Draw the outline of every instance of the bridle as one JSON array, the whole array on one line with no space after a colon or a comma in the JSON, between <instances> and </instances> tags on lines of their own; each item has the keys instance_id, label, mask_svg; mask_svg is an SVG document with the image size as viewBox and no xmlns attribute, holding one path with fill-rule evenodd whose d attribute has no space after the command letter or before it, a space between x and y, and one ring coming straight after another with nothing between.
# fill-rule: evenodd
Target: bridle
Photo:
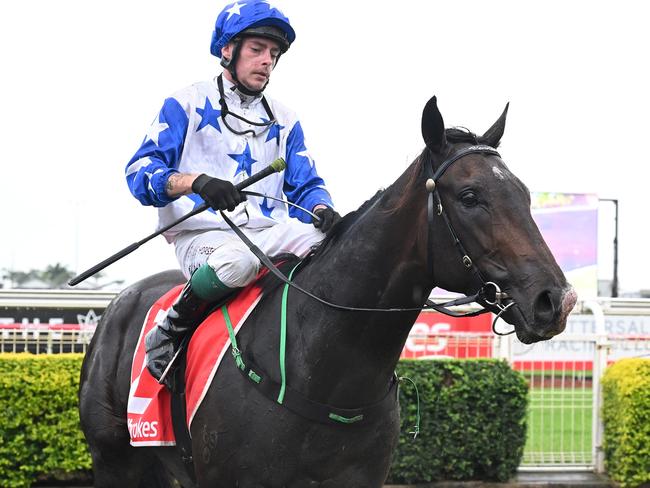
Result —
<instances>
[{"instance_id":1,"label":"bridle","mask_svg":"<svg viewBox=\"0 0 650 488\"><path fill-rule=\"evenodd\" d=\"M375 308L353 307L336 304L317 296L293 282L282 273L271 261L224 213L220 212L223 219L256 256L266 268L285 284L321 303L331 308L344 311L365 312L401 312L420 311L424 309L431 309L452 317L471 317L490 312L496 315L492 324L492 331L498 335L509 335L515 330L505 333L497 331L496 322L515 302L494 282L485 280L480 270L476 267L459 238L443 206L437 188L437 182L454 162L470 154L492 154L500 157L499 153L492 147L485 145L473 145L462 150L446 159L434 173L432 164L424 164L427 173L426 188L428 192L427 217L428 224L427 267L431 280L433 280L433 262L434 216L442 216L460 254L465 268L474 272L481 283L481 287L475 294L442 303L436 303L428 298L422 307L398 308ZM481 309L463 313L450 310L449 307L464 305L471 303L478 303ZM309 213L306 209L286 201L284 202ZM258 196L264 196L253 192L242 191L245 193ZM304 262L300 261L294 271Z\"/></svg>"},{"instance_id":2,"label":"bridle","mask_svg":"<svg viewBox=\"0 0 650 488\"><path fill-rule=\"evenodd\" d=\"M476 302L480 304L483 308L477 312L473 312L462 314L449 314L450 310L439 309L427 299L427 305L442 313L458 317L472 316L496 310L496 315L492 325L493 332L498 335L508 335L514 332L503 333L496 330L496 322L505 311L516 303L494 282L486 280L478 267L474 263L455 230L452 223L443 206L438 190L437 183L451 165L460 159L471 154L487 154L500 156L497 150L487 145L477 144L465 148L444 160L434 173L432 164L423 164L428 177L425 184L428 194L427 210L428 232L427 256L429 277L433 281L434 275L434 259L433 255L434 229L434 221L435 215L442 217L457 249L460 253L463 265L477 276L481 283L481 287L476 294L461 299L453 305ZM445 307L451 306L451 301L441 305Z\"/></svg>"},{"instance_id":3,"label":"bridle","mask_svg":"<svg viewBox=\"0 0 650 488\"><path fill-rule=\"evenodd\" d=\"M464 266L476 274L481 283L479 291L472 296L450 301L443 304L437 304L428 299L423 307L411 308L372 308L350 307L332 303L317 296L293 282L292 278L295 272L305 261L300 261L286 277L271 261L224 213L220 212L223 219L270 271L285 284L282 302L281 337L286 337L286 299L289 286L327 306L339 310L354 312L399 312L420 311L426 307L454 317L474 316L494 310L498 311L492 325L493 331L499 335L507 335L497 331L495 325L498 318L515 302L502 292L496 283L486 281L480 271L473 263L457 235L450 220L444 210L436 184L451 164L467 155L477 153L499 155L495 149L484 145L475 145L464 149L444 161L434 174L432 164L425 164L427 173L426 188L429 193L427 213L428 217L427 268L433 283L433 254L434 198L436 203L438 217L442 216L461 256ZM354 409L341 409L325 404L313 401L298 391L294 391L286 387L286 379L283 374L281 384L273 379L249 357L242 359L243 353L237 346L234 332L229 325L229 331L233 355L239 369L245 377L254 381L264 395L272 401L276 401L304 418L323 423L333 423L353 424L372 417L377 412L392 407L396 401L398 378L394 375L387 392L380 401L368 406ZM475 302L482 306L481 310L462 314L448 309L449 306L465 304ZM281 345L280 352L281 372L284 367L285 351ZM261 196L254 192L245 191L244 193ZM420 428L416 422L415 435ZM507 305L502 304L506 300L511 300Z\"/></svg>"}]
</instances>

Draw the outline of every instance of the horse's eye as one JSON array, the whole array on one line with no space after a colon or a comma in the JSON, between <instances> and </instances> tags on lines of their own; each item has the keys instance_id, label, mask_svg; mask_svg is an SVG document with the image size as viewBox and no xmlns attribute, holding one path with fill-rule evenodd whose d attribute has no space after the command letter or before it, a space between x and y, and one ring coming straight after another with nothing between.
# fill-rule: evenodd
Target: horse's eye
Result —
<instances>
[{"instance_id":1,"label":"horse's eye","mask_svg":"<svg viewBox=\"0 0 650 488\"><path fill-rule=\"evenodd\" d=\"M472 190L464 190L460 195L460 200L463 205L467 207L472 207L478 205L478 198L476 193Z\"/></svg>"}]
</instances>

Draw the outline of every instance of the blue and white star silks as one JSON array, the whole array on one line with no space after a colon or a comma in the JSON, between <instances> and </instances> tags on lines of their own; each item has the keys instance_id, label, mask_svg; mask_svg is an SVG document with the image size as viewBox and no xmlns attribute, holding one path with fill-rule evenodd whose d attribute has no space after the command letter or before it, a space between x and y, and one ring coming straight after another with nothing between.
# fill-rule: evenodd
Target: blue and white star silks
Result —
<instances>
[{"instance_id":1,"label":"blue and white star silks","mask_svg":"<svg viewBox=\"0 0 650 488\"><path fill-rule=\"evenodd\" d=\"M266 130L257 131L258 135L232 133L219 119L218 91L214 80L197 83L177 92L166 100L146 139L129 162L126 169L126 179L132 194L143 204L159 207L159 228L165 227L189 212L204 201L197 195L192 194L181 197L169 197L166 189L169 178L173 173L202 174L236 183L252 175L279 157L284 158L288 166L280 173L275 173L255 183L250 189L270 197L286 199L309 210L322 203L333 208L331 198L318 174L308 151L301 126L294 112L268 97L269 104L277 122ZM232 221L245 228L260 229L284 222L293 217L305 223L311 223L311 216L298 209L274 203L273 199L252 197L228 214ZM179 232L229 229L218 213L208 211L195 215L163 233L169 241L173 241ZM233 113L243 113L242 102L237 93L232 91L233 84L224 78L224 96ZM247 116L252 120L260 120L268 116L259 97L246 105Z\"/></svg>"},{"instance_id":2,"label":"blue and white star silks","mask_svg":"<svg viewBox=\"0 0 650 488\"><path fill-rule=\"evenodd\" d=\"M145 171L145 175L148 179L148 183L147 187L150 192L154 192L155 191L153 187L152 181L154 176L158 174L162 174L163 170L159 168L151 172L149 172Z\"/></svg>"},{"instance_id":3,"label":"blue and white star silks","mask_svg":"<svg viewBox=\"0 0 650 488\"><path fill-rule=\"evenodd\" d=\"M265 143L275 138L278 145L280 142L280 131L286 127L281 125L275 120L275 123L269 127L268 133ZM266 119L261 116L261 120L265 123L269 123L269 119Z\"/></svg>"},{"instance_id":4,"label":"blue and white star silks","mask_svg":"<svg viewBox=\"0 0 650 488\"><path fill-rule=\"evenodd\" d=\"M239 2L236 2L224 11L228 13L228 16L226 20L230 20L230 19L233 15L237 15L240 16L241 14L241 8L245 6L246 4L247 3L243 3L239 4Z\"/></svg>"},{"instance_id":5,"label":"blue and white star silks","mask_svg":"<svg viewBox=\"0 0 650 488\"><path fill-rule=\"evenodd\" d=\"M301 156L302 157L307 158L307 159L309 163L312 168L314 167L315 163L308 151L307 149L304 150L296 153L297 156Z\"/></svg>"},{"instance_id":6,"label":"blue and white star silks","mask_svg":"<svg viewBox=\"0 0 650 488\"><path fill-rule=\"evenodd\" d=\"M296 38L295 30L291 27L289 19L269 0L239 0L234 3L229 4L221 11L216 20L214 30L211 37L210 50L211 54L219 58L223 47L241 32L251 27L272 26L281 29L285 34L290 45Z\"/></svg>"},{"instance_id":7,"label":"blue and white star silks","mask_svg":"<svg viewBox=\"0 0 650 488\"><path fill-rule=\"evenodd\" d=\"M159 121L159 122L152 124L149 129L145 137L144 141L145 143L149 140L153 141L156 146L159 146L159 137L160 133L169 128L169 126L166 122Z\"/></svg>"},{"instance_id":8,"label":"blue and white star silks","mask_svg":"<svg viewBox=\"0 0 650 488\"><path fill-rule=\"evenodd\" d=\"M167 98L164 103L155 122L150 126L140 148L127 164L126 173L127 182L132 193L142 204L161 207L175 200L166 194L165 187L168 179L171 174L177 171L185 135L188 125L188 116L177 100L173 98Z\"/></svg>"},{"instance_id":9,"label":"blue and white star silks","mask_svg":"<svg viewBox=\"0 0 650 488\"><path fill-rule=\"evenodd\" d=\"M273 202L266 198L265 197L260 205L260 209L263 215L269 218L272 218L272 213L274 209L274 207L272 203ZM271 205L269 205L269 202L271 202Z\"/></svg>"},{"instance_id":10,"label":"blue and white star silks","mask_svg":"<svg viewBox=\"0 0 650 488\"><path fill-rule=\"evenodd\" d=\"M252 166L256 161L251 155L251 150L247 141L245 148L241 154L228 154L228 156L238 162L238 165L236 170L234 176L236 176L243 171L250 177L252 174Z\"/></svg>"},{"instance_id":11,"label":"blue and white star silks","mask_svg":"<svg viewBox=\"0 0 650 488\"><path fill-rule=\"evenodd\" d=\"M192 193L185 196L190 199L194 204L192 208L193 209L195 209L200 206L205 202L200 196L194 193ZM212 213L216 215L217 213L215 210L210 207L208 207L207 211Z\"/></svg>"},{"instance_id":12,"label":"blue and white star silks","mask_svg":"<svg viewBox=\"0 0 650 488\"><path fill-rule=\"evenodd\" d=\"M197 132L209 125L215 128L219 132L221 132L221 129L219 125L218 120L221 115L221 111L213 108L210 101L207 96L205 99L205 104L204 108L196 107L196 112L201 116L201 120L196 130Z\"/></svg>"}]
</instances>

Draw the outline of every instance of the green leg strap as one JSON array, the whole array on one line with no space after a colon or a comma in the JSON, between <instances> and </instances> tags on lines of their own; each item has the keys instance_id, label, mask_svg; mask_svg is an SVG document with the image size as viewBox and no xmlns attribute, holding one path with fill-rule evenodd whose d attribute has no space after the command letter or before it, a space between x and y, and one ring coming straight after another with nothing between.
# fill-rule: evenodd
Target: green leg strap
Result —
<instances>
[{"instance_id":1,"label":"green leg strap","mask_svg":"<svg viewBox=\"0 0 650 488\"><path fill-rule=\"evenodd\" d=\"M224 284L218 277L212 267L206 263L195 271L190 280L192 289L197 296L202 299L209 302L215 302L229 294L233 291L233 289Z\"/></svg>"}]
</instances>

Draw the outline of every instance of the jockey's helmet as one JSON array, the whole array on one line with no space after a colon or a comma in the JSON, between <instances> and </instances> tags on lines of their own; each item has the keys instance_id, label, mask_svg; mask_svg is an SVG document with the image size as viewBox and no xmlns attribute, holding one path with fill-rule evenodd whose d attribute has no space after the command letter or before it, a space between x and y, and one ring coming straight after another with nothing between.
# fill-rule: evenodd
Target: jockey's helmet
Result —
<instances>
[{"instance_id":1,"label":"jockey's helmet","mask_svg":"<svg viewBox=\"0 0 650 488\"><path fill-rule=\"evenodd\" d=\"M246 36L256 36L268 38L278 43L282 53L286 52L296 36L295 32L291 26L288 18L277 8L271 5L273 0L242 0L228 5L223 9L217 18L211 40L210 51L216 57L221 58L221 49L232 41L237 41Z\"/></svg>"}]
</instances>

